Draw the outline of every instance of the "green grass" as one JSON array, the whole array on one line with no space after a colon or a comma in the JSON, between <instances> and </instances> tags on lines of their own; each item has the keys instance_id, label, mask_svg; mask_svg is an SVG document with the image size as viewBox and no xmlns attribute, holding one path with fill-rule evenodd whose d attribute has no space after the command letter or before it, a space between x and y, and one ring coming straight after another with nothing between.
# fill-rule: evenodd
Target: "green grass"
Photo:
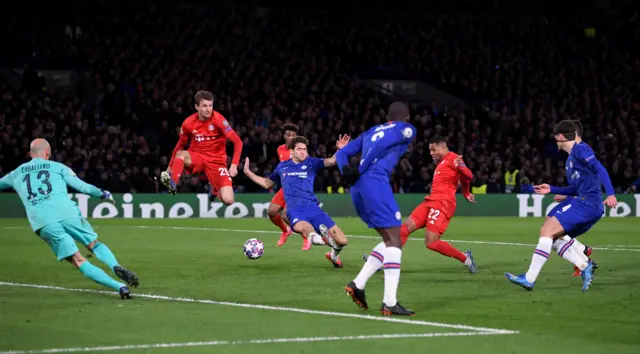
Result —
<instances>
[{"instance_id":1,"label":"green grass","mask_svg":"<svg viewBox=\"0 0 640 354\"><path fill-rule=\"evenodd\" d=\"M572 266L555 255L549 259L532 293L506 282L504 271L525 272L534 246L495 244L499 242L535 244L542 219L498 218L454 218L445 239L461 240L452 244L461 250L472 249L481 272L472 276L459 262L427 250L421 240L410 241L405 248L399 296L402 303L417 312L416 320L519 331L511 334L389 339L338 340L314 342L256 344L240 343L166 349L139 349L119 352L240 353L255 351L262 353L325 353L329 351L385 353L432 352L463 353L640 353L640 274L638 268L640 253L640 219L605 219L580 240L590 245L607 245L605 250L596 250L593 257L600 265L592 290L582 294L580 278L571 277ZM382 299L383 273L376 274L366 288L371 310L360 311L343 292L343 286L355 277L362 264L361 256L379 242L378 238L351 237L342 257L345 269L334 269L324 257L327 248L315 247L309 252L302 252L300 238L293 235L283 248L274 247L278 234L266 219L212 219L134 220L91 220L102 241L108 244L123 265L137 272L142 281L137 293L356 314L376 315ZM212 303L195 303L138 297L132 301L121 301L117 295L0 285L0 351L210 341L241 341L278 338L437 333L474 331L358 318L229 306ZM97 290L106 290L84 278L66 262L57 263L46 244L30 231L26 220L0 219L0 281ZM264 257L253 262L242 255L242 243L252 236L264 240L266 248ZM336 220L348 234L375 236L358 219ZM274 232L258 233L247 230L266 230ZM487 241L489 243L467 243L463 241ZM93 257L93 264L106 268ZM246 230L224 232L216 229ZM411 236L421 238L421 231Z\"/></svg>"}]
</instances>

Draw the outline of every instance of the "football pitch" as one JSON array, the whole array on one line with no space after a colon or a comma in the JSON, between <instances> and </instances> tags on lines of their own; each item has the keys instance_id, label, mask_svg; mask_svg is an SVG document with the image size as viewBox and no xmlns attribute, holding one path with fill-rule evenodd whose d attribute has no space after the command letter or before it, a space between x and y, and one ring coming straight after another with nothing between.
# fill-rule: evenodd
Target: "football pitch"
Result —
<instances>
[{"instance_id":1,"label":"football pitch","mask_svg":"<svg viewBox=\"0 0 640 354\"><path fill-rule=\"evenodd\" d=\"M422 231L414 233L404 249L398 299L402 304L418 313L413 317L382 317L378 310L382 301L383 273L376 274L367 285L368 311L362 311L344 294L343 287L357 275L363 263L362 254L369 252L380 239L356 218L335 219L349 236L349 245L341 255L345 268L336 270L324 257L329 248L315 246L308 252L300 251L301 239L294 234L282 248L275 247L279 234L267 219L90 219L102 242L108 244L122 265L138 273L142 286L132 289L134 300L128 302L85 278L67 262L57 263L48 246L33 234L25 219L0 219L0 353L65 353L69 352L166 353L328 353L338 351L352 353L604 353L640 353L640 218L604 218L591 232L581 237L581 241L595 248L593 258L600 265L590 292L581 293L581 278L572 276L572 266L555 254L551 256L531 293L507 282L503 272L526 272L542 220L534 218L464 217L454 219L444 238L461 250L472 250L480 271L473 276L459 262L425 249ZM242 253L244 240L254 237L265 241L265 254L260 260L249 260ZM96 258L89 258L96 265L106 269Z\"/></svg>"}]
</instances>

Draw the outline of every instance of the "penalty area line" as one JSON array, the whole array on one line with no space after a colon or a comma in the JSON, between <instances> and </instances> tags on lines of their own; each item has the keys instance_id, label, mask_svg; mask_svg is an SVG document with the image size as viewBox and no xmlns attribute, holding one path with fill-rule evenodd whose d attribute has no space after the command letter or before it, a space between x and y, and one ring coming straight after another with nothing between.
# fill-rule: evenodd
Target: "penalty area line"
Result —
<instances>
[{"instance_id":1,"label":"penalty area line","mask_svg":"<svg viewBox=\"0 0 640 354\"><path fill-rule=\"evenodd\" d=\"M170 348L193 347L215 346L224 345L247 345L266 344L289 343L307 343L314 342L337 341L371 340L394 339L401 339L443 337L478 336L486 335L507 334L513 333L483 332L444 332L442 333L393 334L358 335L354 336L303 337L264 339L232 341L221 340L193 342L171 343L143 344L106 346L88 347L56 348L33 350L22 350L0 351L0 354L31 354L54 353L87 352L112 351L144 349L153 349Z\"/></svg>"},{"instance_id":2,"label":"penalty area line","mask_svg":"<svg viewBox=\"0 0 640 354\"><path fill-rule=\"evenodd\" d=\"M459 324L451 324L418 320L411 320L403 318L378 316L358 314L307 309L256 304L239 303L231 302L167 296L150 294L134 293L133 297L180 302L205 304L247 308L278 311L300 313L306 314L339 317L362 319L373 321L379 321L412 325L425 326L466 330L478 332L487 332L505 334L514 334L519 332L510 330L471 326ZM0 286L31 288L100 294L114 295L113 291L72 288L37 284L26 284L0 281Z\"/></svg>"}]
</instances>

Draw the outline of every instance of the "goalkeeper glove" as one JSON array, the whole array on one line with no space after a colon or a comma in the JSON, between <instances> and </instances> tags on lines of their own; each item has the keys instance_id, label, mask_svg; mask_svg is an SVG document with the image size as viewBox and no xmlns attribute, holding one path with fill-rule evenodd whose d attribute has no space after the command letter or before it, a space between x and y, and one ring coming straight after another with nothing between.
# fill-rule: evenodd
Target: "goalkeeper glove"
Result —
<instances>
[{"instance_id":1,"label":"goalkeeper glove","mask_svg":"<svg viewBox=\"0 0 640 354\"><path fill-rule=\"evenodd\" d=\"M101 190L102 194L100 198L109 202L113 204L115 204L115 201L111 192L105 190Z\"/></svg>"}]
</instances>

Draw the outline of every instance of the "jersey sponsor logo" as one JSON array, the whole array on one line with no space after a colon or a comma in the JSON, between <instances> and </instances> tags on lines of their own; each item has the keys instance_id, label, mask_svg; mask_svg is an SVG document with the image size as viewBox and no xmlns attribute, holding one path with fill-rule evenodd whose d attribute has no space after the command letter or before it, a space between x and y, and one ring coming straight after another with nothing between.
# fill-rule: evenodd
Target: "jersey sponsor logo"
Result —
<instances>
[{"instance_id":1,"label":"jersey sponsor logo","mask_svg":"<svg viewBox=\"0 0 640 354\"><path fill-rule=\"evenodd\" d=\"M303 179L309 178L308 177L308 173L305 171L301 171L303 172L295 172L283 173L282 176L283 178L287 176L296 177Z\"/></svg>"}]
</instances>

